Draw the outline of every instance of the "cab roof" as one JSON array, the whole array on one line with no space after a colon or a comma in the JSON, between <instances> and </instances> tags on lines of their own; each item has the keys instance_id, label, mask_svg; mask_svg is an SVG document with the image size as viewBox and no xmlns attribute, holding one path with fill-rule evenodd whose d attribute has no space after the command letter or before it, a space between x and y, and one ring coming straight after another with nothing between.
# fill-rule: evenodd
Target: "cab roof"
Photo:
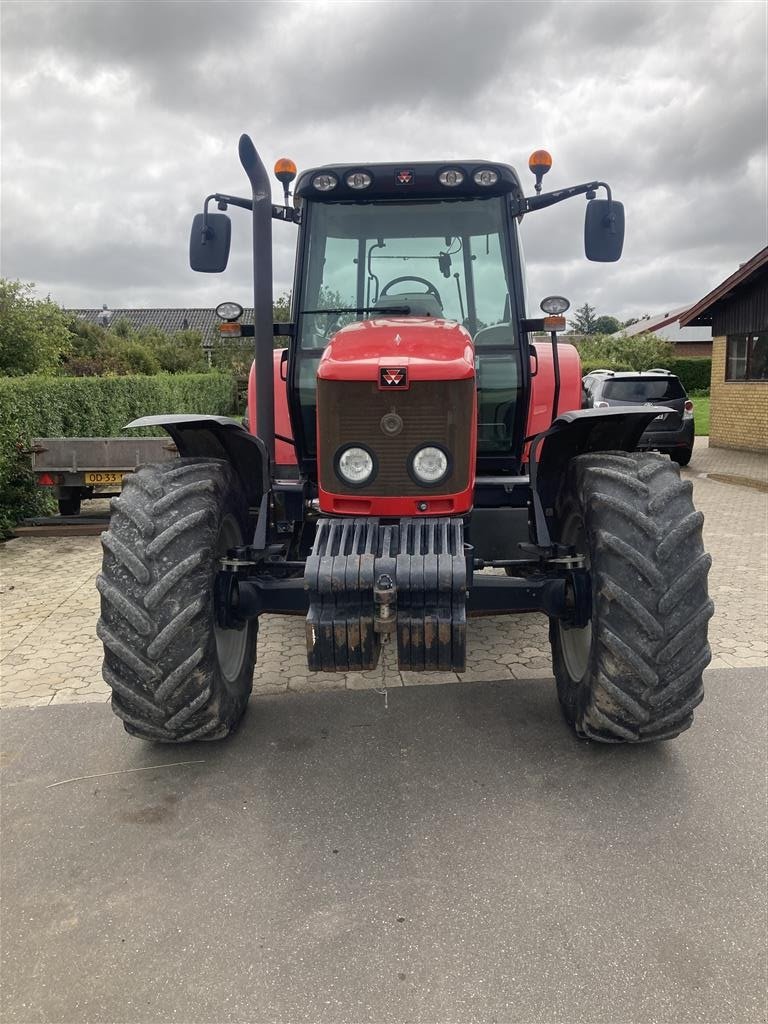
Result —
<instances>
[{"instance_id":1,"label":"cab roof","mask_svg":"<svg viewBox=\"0 0 768 1024\"><path fill-rule=\"evenodd\" d=\"M510 194L521 199L524 193L516 170L508 165L479 160L456 160L452 161L327 165L306 170L299 175L293 195L301 198L330 202L341 200L366 201L374 199L441 199L496 196ZM363 172L371 177L371 184L364 188L352 188L347 183L347 177L356 172ZM460 170L464 177L460 184L451 186L442 184L439 179L441 171ZM313 181L319 175L333 175L337 180L337 186L325 191L314 188ZM493 185L480 185L475 182L474 175L481 170L495 171L499 178Z\"/></svg>"}]
</instances>

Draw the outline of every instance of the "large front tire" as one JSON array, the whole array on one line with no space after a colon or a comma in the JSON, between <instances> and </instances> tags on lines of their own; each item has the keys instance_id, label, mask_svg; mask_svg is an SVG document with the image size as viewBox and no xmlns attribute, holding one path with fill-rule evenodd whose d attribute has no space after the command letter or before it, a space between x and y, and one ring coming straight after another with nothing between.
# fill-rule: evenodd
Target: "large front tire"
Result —
<instances>
[{"instance_id":1,"label":"large front tire","mask_svg":"<svg viewBox=\"0 0 768 1024\"><path fill-rule=\"evenodd\" d=\"M214 579L220 558L231 548L247 541L248 504L232 468L222 460L182 459L169 463L144 467L127 478L121 496L113 501L110 528L103 536L103 569L96 583L101 595L101 616L96 630L104 645L103 677L112 690L112 707L130 733L153 741L174 742L221 739L238 725L251 694L256 641L255 619L242 630L219 630L214 618Z\"/></svg>"},{"instance_id":2,"label":"large front tire","mask_svg":"<svg viewBox=\"0 0 768 1024\"><path fill-rule=\"evenodd\" d=\"M586 555L592 578L592 619L584 629L567 629L559 620L550 620L550 637L558 695L566 718L580 737L609 743L644 742L673 738L692 724L694 709L703 698L702 673L711 658L706 626L714 610L706 588L711 559L702 546L702 514L693 508L691 483L680 480L678 466L657 453L591 453L575 458L570 465L560 504L561 539Z\"/></svg>"}]
</instances>

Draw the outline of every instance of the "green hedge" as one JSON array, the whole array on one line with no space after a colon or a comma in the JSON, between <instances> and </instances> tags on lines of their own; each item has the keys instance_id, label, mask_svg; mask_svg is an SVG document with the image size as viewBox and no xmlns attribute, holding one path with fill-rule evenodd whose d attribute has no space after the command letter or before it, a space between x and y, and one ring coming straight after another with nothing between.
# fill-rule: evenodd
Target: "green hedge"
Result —
<instances>
[{"instance_id":1,"label":"green hedge","mask_svg":"<svg viewBox=\"0 0 768 1024\"><path fill-rule=\"evenodd\" d=\"M142 415L188 412L228 415L234 411L235 398L233 380L229 374L212 372L195 374L162 374L155 376L84 377L80 378L31 376L0 379L0 537L7 537L11 527L22 518L51 509L50 493L35 487L31 471L30 457L24 453L32 437L88 437L129 435L123 428L130 420ZM151 435L161 433L159 428L140 432Z\"/></svg>"},{"instance_id":2,"label":"green hedge","mask_svg":"<svg viewBox=\"0 0 768 1024\"><path fill-rule=\"evenodd\" d=\"M695 358L676 358L665 361L664 367L679 377L687 392L696 391L704 391L708 393L710 388L712 359L708 357L699 357Z\"/></svg>"}]
</instances>

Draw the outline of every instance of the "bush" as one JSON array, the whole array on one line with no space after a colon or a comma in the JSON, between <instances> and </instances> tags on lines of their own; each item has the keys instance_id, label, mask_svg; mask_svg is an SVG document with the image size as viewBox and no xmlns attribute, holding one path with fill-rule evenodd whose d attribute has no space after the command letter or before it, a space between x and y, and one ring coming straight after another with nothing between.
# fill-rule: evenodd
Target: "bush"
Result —
<instances>
[{"instance_id":1,"label":"bush","mask_svg":"<svg viewBox=\"0 0 768 1024\"><path fill-rule=\"evenodd\" d=\"M684 387L688 393L695 391L709 393L711 380L711 357L698 357L696 358L673 358L657 365L666 368L679 377Z\"/></svg>"},{"instance_id":2,"label":"bush","mask_svg":"<svg viewBox=\"0 0 768 1024\"><path fill-rule=\"evenodd\" d=\"M187 373L206 372L209 368L200 332L190 330L167 334L154 326L135 331L125 318L121 318L109 329L84 321L76 320L70 321L71 343L70 350L64 361L63 372L69 376L86 376L124 374L154 374L164 371L172 373Z\"/></svg>"},{"instance_id":3,"label":"bush","mask_svg":"<svg viewBox=\"0 0 768 1024\"><path fill-rule=\"evenodd\" d=\"M33 373L55 373L59 368L62 358L68 352L71 342L71 336L68 327L69 320L63 310L49 299L40 301L34 298L33 285L0 278L0 375L17 376Z\"/></svg>"},{"instance_id":4,"label":"bush","mask_svg":"<svg viewBox=\"0 0 768 1024\"><path fill-rule=\"evenodd\" d=\"M605 369L617 371L626 371L634 369L625 363L622 363L611 360L582 360L582 376L599 369Z\"/></svg>"},{"instance_id":5,"label":"bush","mask_svg":"<svg viewBox=\"0 0 768 1024\"><path fill-rule=\"evenodd\" d=\"M674 358L674 349L672 344L649 333L642 333L628 338L621 335L592 335L575 342L583 362L594 363L599 367L618 368L612 364L621 364L629 369L638 371L665 366L669 360Z\"/></svg>"},{"instance_id":6,"label":"bush","mask_svg":"<svg viewBox=\"0 0 768 1024\"><path fill-rule=\"evenodd\" d=\"M161 332L141 332L139 336L143 343L148 345L158 360L162 370L173 373L205 372L209 369L206 353L202 346L202 337L201 332L188 330L164 336Z\"/></svg>"},{"instance_id":7,"label":"bush","mask_svg":"<svg viewBox=\"0 0 768 1024\"><path fill-rule=\"evenodd\" d=\"M234 390L231 375L212 372L203 374L162 374L154 376L90 377L74 378L30 376L19 378L0 378L0 536L8 536L10 528L22 518L40 512L50 500L48 494L35 487L27 451L32 436L79 437L125 435L125 424L138 416L174 412L192 412L225 415L234 412ZM160 433L160 427L141 432L150 435Z\"/></svg>"}]
</instances>

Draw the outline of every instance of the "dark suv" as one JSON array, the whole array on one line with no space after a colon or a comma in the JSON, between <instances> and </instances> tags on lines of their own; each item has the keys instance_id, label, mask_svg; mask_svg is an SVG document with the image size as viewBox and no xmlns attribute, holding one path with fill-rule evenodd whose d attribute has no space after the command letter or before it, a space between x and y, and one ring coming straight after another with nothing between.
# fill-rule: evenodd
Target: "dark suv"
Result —
<instances>
[{"instance_id":1,"label":"dark suv","mask_svg":"<svg viewBox=\"0 0 768 1024\"><path fill-rule=\"evenodd\" d=\"M641 372L628 372L596 370L583 377L583 407L588 408L601 408L626 405L662 405L671 411L662 413L651 422L638 443L638 450L658 450L667 454L680 466L686 466L691 458L694 439L694 424L693 407L678 377L663 369L654 369Z\"/></svg>"}]
</instances>

